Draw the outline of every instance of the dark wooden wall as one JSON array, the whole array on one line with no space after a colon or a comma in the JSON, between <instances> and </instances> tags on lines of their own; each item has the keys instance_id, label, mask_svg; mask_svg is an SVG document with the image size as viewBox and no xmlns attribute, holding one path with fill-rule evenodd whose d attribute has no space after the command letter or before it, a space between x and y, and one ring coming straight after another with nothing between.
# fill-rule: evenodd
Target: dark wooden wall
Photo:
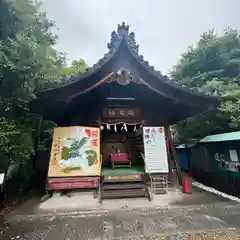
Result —
<instances>
[{"instance_id":1,"label":"dark wooden wall","mask_svg":"<svg viewBox=\"0 0 240 240\"><path fill-rule=\"evenodd\" d=\"M147 109L143 107L139 106L141 107L138 107L140 114L135 117L123 117L119 116L113 117L110 118L103 114L104 108L100 109L97 109L94 113L94 108L91 113L92 114L86 115L82 115L80 111L73 114L71 118L69 126L70 125L76 125L95 126L100 126L100 125L97 121L103 122L106 123L115 123L119 122L132 123L139 123L143 121L145 121L144 125L149 126L162 126L167 125L167 117L166 117L164 112L163 111L162 115L156 112L155 112L154 108Z\"/></svg>"}]
</instances>

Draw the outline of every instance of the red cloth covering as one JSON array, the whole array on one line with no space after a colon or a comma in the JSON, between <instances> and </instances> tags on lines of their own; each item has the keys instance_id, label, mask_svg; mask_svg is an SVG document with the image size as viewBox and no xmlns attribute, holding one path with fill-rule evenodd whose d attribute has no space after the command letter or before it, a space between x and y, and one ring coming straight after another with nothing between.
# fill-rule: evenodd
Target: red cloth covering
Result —
<instances>
[{"instance_id":1,"label":"red cloth covering","mask_svg":"<svg viewBox=\"0 0 240 240\"><path fill-rule=\"evenodd\" d=\"M111 160L118 161L124 161L129 160L129 157L127 153L121 153L117 154L110 154Z\"/></svg>"}]
</instances>

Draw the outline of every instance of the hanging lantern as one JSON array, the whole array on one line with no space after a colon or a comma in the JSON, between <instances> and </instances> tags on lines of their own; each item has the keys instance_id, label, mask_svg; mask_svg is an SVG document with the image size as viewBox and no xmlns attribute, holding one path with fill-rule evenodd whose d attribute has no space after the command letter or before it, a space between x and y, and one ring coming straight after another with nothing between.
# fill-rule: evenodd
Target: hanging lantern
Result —
<instances>
[{"instance_id":1,"label":"hanging lantern","mask_svg":"<svg viewBox=\"0 0 240 240\"><path fill-rule=\"evenodd\" d=\"M104 126L102 124L100 127L101 132L102 131L104 130Z\"/></svg>"},{"instance_id":2,"label":"hanging lantern","mask_svg":"<svg viewBox=\"0 0 240 240\"><path fill-rule=\"evenodd\" d=\"M115 123L114 127L114 131L117 132L117 127Z\"/></svg>"},{"instance_id":3,"label":"hanging lantern","mask_svg":"<svg viewBox=\"0 0 240 240\"><path fill-rule=\"evenodd\" d=\"M109 131L111 129L109 124L107 124L106 127Z\"/></svg>"}]
</instances>

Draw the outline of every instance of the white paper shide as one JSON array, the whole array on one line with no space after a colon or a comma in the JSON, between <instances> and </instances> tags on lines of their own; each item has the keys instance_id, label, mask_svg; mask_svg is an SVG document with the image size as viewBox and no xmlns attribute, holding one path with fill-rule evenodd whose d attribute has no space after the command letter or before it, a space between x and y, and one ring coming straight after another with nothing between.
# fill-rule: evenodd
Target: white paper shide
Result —
<instances>
[{"instance_id":1,"label":"white paper shide","mask_svg":"<svg viewBox=\"0 0 240 240\"><path fill-rule=\"evenodd\" d=\"M4 173L0 173L0 185L2 185L4 181L5 174Z\"/></svg>"}]
</instances>

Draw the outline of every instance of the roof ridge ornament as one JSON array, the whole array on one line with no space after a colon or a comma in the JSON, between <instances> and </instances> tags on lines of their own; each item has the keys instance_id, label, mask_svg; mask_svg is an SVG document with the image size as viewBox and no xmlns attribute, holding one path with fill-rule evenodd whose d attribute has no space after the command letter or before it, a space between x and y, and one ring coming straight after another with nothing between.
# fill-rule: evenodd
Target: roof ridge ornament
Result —
<instances>
[{"instance_id":1,"label":"roof ridge ornament","mask_svg":"<svg viewBox=\"0 0 240 240\"><path fill-rule=\"evenodd\" d=\"M130 71L124 68L120 68L117 72L116 70L116 74L112 76L108 79L107 83L116 82L121 85L124 86L125 86L131 83L141 84L141 79L132 74Z\"/></svg>"},{"instance_id":2,"label":"roof ridge ornament","mask_svg":"<svg viewBox=\"0 0 240 240\"><path fill-rule=\"evenodd\" d=\"M119 23L118 26L117 31L118 35L123 36L128 36L129 32L129 25L126 25L124 21L123 21L121 25Z\"/></svg>"},{"instance_id":3,"label":"roof ridge ornament","mask_svg":"<svg viewBox=\"0 0 240 240\"><path fill-rule=\"evenodd\" d=\"M116 31L112 31L111 35L111 39L107 46L110 51L112 51L116 50L124 38L133 52L138 55L139 50L139 46L136 43L135 38L135 34L134 32L130 32L129 34L129 25L126 25L125 22L122 22L122 25L118 24L117 33Z\"/></svg>"},{"instance_id":4,"label":"roof ridge ornament","mask_svg":"<svg viewBox=\"0 0 240 240\"><path fill-rule=\"evenodd\" d=\"M167 76L163 76L161 72L160 71L156 71L154 67L149 64L148 61L145 61L143 55L139 55L139 45L137 45L135 38L135 34L134 32L130 32L129 34L129 25L125 25L127 24L124 22L121 23L123 24L118 24L117 31L112 31L111 35L111 39L107 46L109 50L110 53L115 52L124 38L125 42L126 41L129 47L135 56L140 62L142 64L146 67L154 74L158 77L164 78L163 79L164 81L168 81L169 83L169 80Z\"/></svg>"}]
</instances>

